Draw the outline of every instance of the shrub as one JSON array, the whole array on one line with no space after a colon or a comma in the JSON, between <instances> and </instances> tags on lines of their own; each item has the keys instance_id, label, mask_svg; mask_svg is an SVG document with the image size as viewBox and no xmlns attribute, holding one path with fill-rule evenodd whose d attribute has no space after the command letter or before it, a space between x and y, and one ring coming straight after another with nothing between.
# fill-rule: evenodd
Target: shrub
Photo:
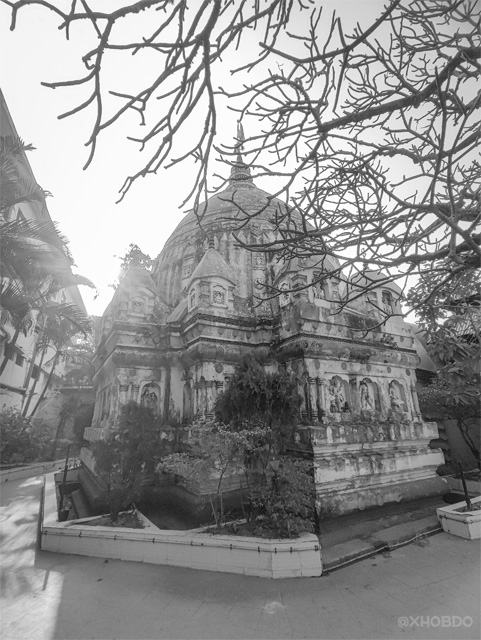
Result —
<instances>
[{"instance_id":1,"label":"shrub","mask_svg":"<svg viewBox=\"0 0 481 640\"><path fill-rule=\"evenodd\" d=\"M129 505L140 497L141 483L144 475L153 471L158 444L159 428L155 417L151 409L141 406L134 402L130 402L122 408L116 428L110 433L106 439L94 443L93 448L95 459L95 470L107 486L107 497L112 521L116 522L119 511Z\"/></svg>"},{"instance_id":2,"label":"shrub","mask_svg":"<svg viewBox=\"0 0 481 640\"><path fill-rule=\"evenodd\" d=\"M272 537L287 538L297 537L301 532L314 532L315 512L315 487L312 472L312 464L304 460L297 460L284 456L270 465L266 477L253 484L249 498L255 521Z\"/></svg>"},{"instance_id":3,"label":"shrub","mask_svg":"<svg viewBox=\"0 0 481 640\"><path fill-rule=\"evenodd\" d=\"M0 414L0 426L1 460L4 463L15 462L30 462L36 460L44 460L49 459L49 453L53 436L51 427L43 420L23 416L18 408L4 406Z\"/></svg>"}]
</instances>

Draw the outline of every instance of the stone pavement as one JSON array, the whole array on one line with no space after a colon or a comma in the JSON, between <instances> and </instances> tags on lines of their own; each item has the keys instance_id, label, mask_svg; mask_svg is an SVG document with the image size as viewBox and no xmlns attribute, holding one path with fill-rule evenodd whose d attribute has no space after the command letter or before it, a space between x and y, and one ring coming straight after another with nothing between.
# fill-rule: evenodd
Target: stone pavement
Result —
<instances>
[{"instance_id":1,"label":"stone pavement","mask_svg":"<svg viewBox=\"0 0 481 640\"><path fill-rule=\"evenodd\" d=\"M480 542L465 540L441 533L393 551L372 557L318 578L273 580L59 554L37 551L36 543L41 477L12 482L2 486L0 551L2 556L1 640L102 639L171 639L314 638L325 639L410 638L421 639L438 638L467 639L480 637Z\"/></svg>"}]
</instances>

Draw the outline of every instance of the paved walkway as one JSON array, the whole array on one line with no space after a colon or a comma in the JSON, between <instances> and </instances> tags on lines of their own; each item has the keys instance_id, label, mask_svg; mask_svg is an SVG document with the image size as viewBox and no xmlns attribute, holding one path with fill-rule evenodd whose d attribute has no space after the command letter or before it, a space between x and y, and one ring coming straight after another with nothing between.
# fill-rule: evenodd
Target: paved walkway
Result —
<instances>
[{"instance_id":1,"label":"paved walkway","mask_svg":"<svg viewBox=\"0 0 481 640\"><path fill-rule=\"evenodd\" d=\"M1 640L97 639L171 639L314 638L320 639L415 638L479 639L480 635L480 544L442 533L386 554L373 557L315 579L272 580L51 553L35 550L41 481L39 477L10 482L2 486L0 547L2 567Z\"/></svg>"}]
</instances>

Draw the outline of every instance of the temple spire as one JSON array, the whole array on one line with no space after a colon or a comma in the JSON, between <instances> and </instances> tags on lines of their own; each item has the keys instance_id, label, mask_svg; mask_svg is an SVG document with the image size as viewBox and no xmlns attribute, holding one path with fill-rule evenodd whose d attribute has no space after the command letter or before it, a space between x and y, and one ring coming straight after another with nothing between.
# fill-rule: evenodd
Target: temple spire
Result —
<instances>
[{"instance_id":1,"label":"temple spire","mask_svg":"<svg viewBox=\"0 0 481 640\"><path fill-rule=\"evenodd\" d=\"M231 167L231 173L229 181L229 188L238 188L243 183L250 183L253 187L252 175L251 177L250 168L243 162L242 154L243 144L245 140L245 135L241 121L238 121L237 126L237 142L234 148L237 150L237 156Z\"/></svg>"}]
</instances>

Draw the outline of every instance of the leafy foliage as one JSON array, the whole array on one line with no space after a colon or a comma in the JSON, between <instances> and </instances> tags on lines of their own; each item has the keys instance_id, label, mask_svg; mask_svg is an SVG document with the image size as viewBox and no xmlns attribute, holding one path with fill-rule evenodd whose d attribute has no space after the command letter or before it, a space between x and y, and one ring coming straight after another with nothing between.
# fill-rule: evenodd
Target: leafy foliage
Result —
<instances>
[{"instance_id":1,"label":"leafy foliage","mask_svg":"<svg viewBox=\"0 0 481 640\"><path fill-rule=\"evenodd\" d=\"M314 511L315 497L315 486L312 474L312 463L304 460L296 460L282 455L276 462L271 464L263 481L254 485L250 497L250 507L255 515L254 521L259 524L264 536L267 532L270 537L288 538L297 537L301 532L314 532L315 515Z\"/></svg>"},{"instance_id":2,"label":"leafy foliage","mask_svg":"<svg viewBox=\"0 0 481 640\"><path fill-rule=\"evenodd\" d=\"M90 427L92 422L95 407L95 403L91 403L82 405L76 412L74 417L72 429L75 441L80 444L84 442L84 437L85 429Z\"/></svg>"},{"instance_id":3,"label":"leafy foliage","mask_svg":"<svg viewBox=\"0 0 481 640\"><path fill-rule=\"evenodd\" d=\"M246 421L251 424L258 424L269 430L275 440L275 447L280 451L284 451L285 441L293 426L298 423L301 398L298 391L298 383L294 375L283 368L274 373L267 372L253 356L247 356L232 376L225 391L219 395L215 408L217 420L230 424L233 429L241 429Z\"/></svg>"},{"instance_id":4,"label":"leafy foliage","mask_svg":"<svg viewBox=\"0 0 481 640\"><path fill-rule=\"evenodd\" d=\"M449 418L456 421L462 437L479 463L480 453L474 431L478 430L481 417L481 372L480 368L481 294L479 280L480 270L467 271L454 269L448 262L438 263L438 269L434 271L425 271L415 286L409 291L409 301L416 311L420 330L424 335L429 353L440 366L432 383L418 392L421 410L424 415L433 419Z\"/></svg>"},{"instance_id":5,"label":"leafy foliage","mask_svg":"<svg viewBox=\"0 0 481 640\"><path fill-rule=\"evenodd\" d=\"M312 531L314 526L314 483L311 474L312 463L299 460L292 460L283 454L289 434L299 418L300 399L295 378L285 370L274 373L266 372L254 358L249 357L244 360L231 378L224 393L220 395L216 404L216 415L218 422L203 422L194 424L192 430L193 437L188 452L169 455L160 462L156 470L178 475L187 486L191 483L207 490L215 523L219 527L223 526L225 517L223 498L227 479L231 477L244 478L245 486L243 508L250 530L257 535L276 537L295 537L302 531Z\"/></svg>"},{"instance_id":6,"label":"leafy foliage","mask_svg":"<svg viewBox=\"0 0 481 640\"><path fill-rule=\"evenodd\" d=\"M120 281L130 268L134 266L141 267L150 272L152 269L154 261L149 255L143 252L138 245L131 243L127 252L122 256L117 256L121 261L119 278L113 283L110 286L115 289L117 288Z\"/></svg>"},{"instance_id":7,"label":"leafy foliage","mask_svg":"<svg viewBox=\"0 0 481 640\"><path fill-rule=\"evenodd\" d=\"M133 401L123 406L115 429L108 435L106 439L95 442L93 446L93 451L95 458L95 470L106 485L110 512L113 522L117 519L120 510L139 498L142 478L153 471L158 440L159 431L156 419L151 409L143 407Z\"/></svg>"},{"instance_id":8,"label":"leafy foliage","mask_svg":"<svg viewBox=\"0 0 481 640\"><path fill-rule=\"evenodd\" d=\"M1 459L2 463L17 462L29 462L39 460L49 460L53 435L51 425L41 420L23 416L19 409L12 407L4 407L0 412L0 435Z\"/></svg>"},{"instance_id":9,"label":"leafy foliage","mask_svg":"<svg viewBox=\"0 0 481 640\"><path fill-rule=\"evenodd\" d=\"M225 485L231 471L241 468L246 450L251 448L253 442L257 442L266 435L266 430L258 427L236 431L231 430L223 424L204 420L200 420L193 424L191 431L193 436L189 444L189 452L171 454L163 458L157 467L157 471L178 475L187 486L199 487L207 492L214 520L217 526L223 526L225 517L224 504L223 498Z\"/></svg>"},{"instance_id":10,"label":"leafy foliage","mask_svg":"<svg viewBox=\"0 0 481 640\"><path fill-rule=\"evenodd\" d=\"M479 282L480 270L462 271L450 275L448 281L446 275L437 270L424 272L416 285L409 291L409 300L415 309L417 314L419 329L424 335L429 353L441 365L437 373L439 380L431 390L424 393L428 396L432 393L442 393L445 406L472 405L480 405L480 370L479 366L481 337L481 294ZM450 271L450 266L446 263L441 267L444 271Z\"/></svg>"}]
</instances>

